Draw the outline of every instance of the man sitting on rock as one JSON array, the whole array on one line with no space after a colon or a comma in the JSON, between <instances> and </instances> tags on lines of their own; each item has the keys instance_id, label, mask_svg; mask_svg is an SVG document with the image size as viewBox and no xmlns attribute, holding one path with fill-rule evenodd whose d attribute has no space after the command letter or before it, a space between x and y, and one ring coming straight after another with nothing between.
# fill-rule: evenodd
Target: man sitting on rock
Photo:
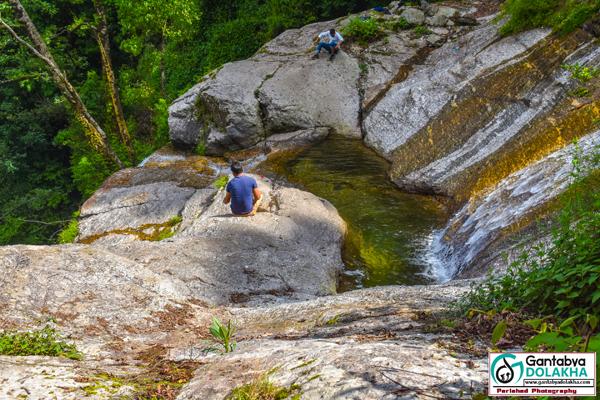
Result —
<instances>
[{"instance_id":1,"label":"man sitting on rock","mask_svg":"<svg viewBox=\"0 0 600 400\"><path fill-rule=\"evenodd\" d=\"M328 31L321 32L318 36L319 44L317 45L316 52L312 57L314 59L318 59L321 49L325 48L330 54L330 60L332 60L335 55L338 51L344 39L336 30L332 28Z\"/></svg>"},{"instance_id":2,"label":"man sitting on rock","mask_svg":"<svg viewBox=\"0 0 600 400\"><path fill-rule=\"evenodd\" d=\"M230 167L235 178L229 181L226 187L226 195L224 199L225 204L231 203L231 210L234 215L243 216L251 216L255 215L262 199L262 195L257 187L257 183L255 179L249 176L244 175L242 164L235 160Z\"/></svg>"}]
</instances>

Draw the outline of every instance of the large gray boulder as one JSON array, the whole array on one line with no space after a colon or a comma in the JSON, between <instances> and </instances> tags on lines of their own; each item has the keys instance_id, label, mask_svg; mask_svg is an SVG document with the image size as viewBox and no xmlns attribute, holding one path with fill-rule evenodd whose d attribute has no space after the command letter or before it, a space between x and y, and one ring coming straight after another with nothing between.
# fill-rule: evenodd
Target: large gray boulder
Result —
<instances>
[{"instance_id":1,"label":"large gray boulder","mask_svg":"<svg viewBox=\"0 0 600 400\"><path fill-rule=\"evenodd\" d=\"M383 25L386 37L364 48L349 40L333 62L327 62L324 54L320 60L310 60L317 34L333 27L341 31L353 16L335 21L321 22L286 31L265 45L250 59L227 64L221 69L209 75L173 103L169 109L170 136L173 143L181 147L191 148L202 142L206 144L207 154L220 155L230 151L252 147L274 134L282 134L305 129L325 128L334 133L359 138L363 136L361 124L364 111L377 99L383 97L391 85L405 78L415 62L421 61L421 51L433 42L437 46L453 33L449 30L431 40L415 40L410 31L394 31L391 26L400 16L386 16L388 24ZM425 13L414 7L423 21Z\"/></svg>"},{"instance_id":2,"label":"large gray boulder","mask_svg":"<svg viewBox=\"0 0 600 400\"><path fill-rule=\"evenodd\" d=\"M401 17L405 19L409 24L414 25L422 25L425 21L425 13L421 10L417 8L413 7L408 7L401 13Z\"/></svg>"},{"instance_id":3,"label":"large gray boulder","mask_svg":"<svg viewBox=\"0 0 600 400\"><path fill-rule=\"evenodd\" d=\"M276 73L269 79L264 82L258 93L258 97L265 124L265 132L288 132L315 127L328 127L336 133L351 137L361 137L359 120L360 100L357 85L359 74L359 69L357 60L342 52L338 55L333 63L323 65L324 60L300 60L290 63L283 63Z\"/></svg>"},{"instance_id":4,"label":"large gray boulder","mask_svg":"<svg viewBox=\"0 0 600 400\"><path fill-rule=\"evenodd\" d=\"M288 30L267 44L251 59L227 64L174 102L169 109L169 120L171 140L178 146L191 147L204 140L208 154L222 154L228 151L252 147L274 134L288 133L306 129L325 128L347 136L360 137L360 98L358 86L359 71L358 62L354 57L342 52L332 64L323 60L308 60L314 45L313 41L318 33L336 25L335 21L309 25L300 29Z\"/></svg>"}]
</instances>

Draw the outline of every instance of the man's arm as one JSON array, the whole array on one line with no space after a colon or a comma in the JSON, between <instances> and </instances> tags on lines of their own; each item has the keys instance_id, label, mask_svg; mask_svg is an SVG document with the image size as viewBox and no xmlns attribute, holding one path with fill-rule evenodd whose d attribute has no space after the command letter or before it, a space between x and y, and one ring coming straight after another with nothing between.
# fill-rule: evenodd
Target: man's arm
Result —
<instances>
[{"instance_id":1,"label":"man's arm","mask_svg":"<svg viewBox=\"0 0 600 400\"><path fill-rule=\"evenodd\" d=\"M231 198L231 194L228 192L227 192L223 201L224 204L228 204L230 202Z\"/></svg>"},{"instance_id":2,"label":"man's arm","mask_svg":"<svg viewBox=\"0 0 600 400\"><path fill-rule=\"evenodd\" d=\"M260 199L262 195L262 194L258 188L256 187L254 188L253 189L254 203Z\"/></svg>"},{"instance_id":3,"label":"man's arm","mask_svg":"<svg viewBox=\"0 0 600 400\"><path fill-rule=\"evenodd\" d=\"M342 35L336 32L337 38L338 36L338 41L335 48L338 49L340 49L341 45L344 41L343 37L341 36Z\"/></svg>"}]
</instances>

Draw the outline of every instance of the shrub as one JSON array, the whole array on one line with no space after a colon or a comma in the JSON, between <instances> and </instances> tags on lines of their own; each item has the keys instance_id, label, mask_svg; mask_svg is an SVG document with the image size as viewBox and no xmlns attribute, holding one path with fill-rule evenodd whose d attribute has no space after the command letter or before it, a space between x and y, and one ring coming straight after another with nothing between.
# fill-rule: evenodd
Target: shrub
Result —
<instances>
[{"instance_id":1,"label":"shrub","mask_svg":"<svg viewBox=\"0 0 600 400\"><path fill-rule=\"evenodd\" d=\"M78 222L79 212L74 212L73 217L67 225L58 235L58 243L63 244L73 243L78 234Z\"/></svg>"},{"instance_id":2,"label":"shrub","mask_svg":"<svg viewBox=\"0 0 600 400\"><path fill-rule=\"evenodd\" d=\"M82 354L78 351L74 345L65 343L52 327L46 326L42 329L37 331L27 332L4 332L0 333L0 354L12 356L27 356L34 355L64 357L71 359L78 360L82 359Z\"/></svg>"},{"instance_id":3,"label":"shrub","mask_svg":"<svg viewBox=\"0 0 600 400\"><path fill-rule=\"evenodd\" d=\"M420 37L431 34L433 32L425 26L421 25L420 25L416 27L415 27L413 31L417 37Z\"/></svg>"},{"instance_id":4,"label":"shrub","mask_svg":"<svg viewBox=\"0 0 600 400\"><path fill-rule=\"evenodd\" d=\"M404 17L400 17L399 19L393 20L388 22L387 25L388 29L390 29L396 32L402 30L406 30L410 29L414 27L414 25L408 22Z\"/></svg>"},{"instance_id":5,"label":"shrub","mask_svg":"<svg viewBox=\"0 0 600 400\"><path fill-rule=\"evenodd\" d=\"M503 6L502 16L509 16L508 21L503 25L500 31L502 35L507 35L539 27L551 27L555 31L564 34L568 33L579 27L596 13L600 10L600 0L507 0Z\"/></svg>"},{"instance_id":6,"label":"shrub","mask_svg":"<svg viewBox=\"0 0 600 400\"><path fill-rule=\"evenodd\" d=\"M348 39L357 41L360 45L365 46L369 43L374 41L383 36L383 30L378 21L373 18L363 18L357 17L350 19L348 24L342 30L342 35Z\"/></svg>"}]
</instances>

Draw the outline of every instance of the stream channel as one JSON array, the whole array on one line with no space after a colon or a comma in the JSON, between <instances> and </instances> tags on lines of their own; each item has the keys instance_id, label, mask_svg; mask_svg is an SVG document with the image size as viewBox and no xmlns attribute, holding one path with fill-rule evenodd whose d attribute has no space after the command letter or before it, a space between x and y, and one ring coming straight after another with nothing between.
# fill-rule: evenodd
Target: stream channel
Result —
<instances>
[{"instance_id":1,"label":"stream channel","mask_svg":"<svg viewBox=\"0 0 600 400\"><path fill-rule=\"evenodd\" d=\"M342 254L346 269L342 276L338 290L341 292L358 288L397 284L426 284L435 282L437 265L430 251L434 233L441 228L447 220L447 214L443 206L432 197L405 193L398 189L387 177L389 163L359 141L337 136L330 136L322 142L298 152L276 156L260 166L258 172L274 179L282 178L293 185L310 192L331 202L348 225L348 232Z\"/></svg>"}]
</instances>

